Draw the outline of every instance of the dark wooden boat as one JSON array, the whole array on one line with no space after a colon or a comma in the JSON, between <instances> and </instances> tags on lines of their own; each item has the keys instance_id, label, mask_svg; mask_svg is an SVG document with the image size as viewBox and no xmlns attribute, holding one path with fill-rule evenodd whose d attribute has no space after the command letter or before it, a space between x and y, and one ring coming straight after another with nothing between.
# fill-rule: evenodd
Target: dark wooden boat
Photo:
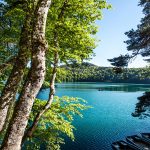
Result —
<instances>
[{"instance_id":1,"label":"dark wooden boat","mask_svg":"<svg viewBox=\"0 0 150 150\"><path fill-rule=\"evenodd\" d=\"M149 142L143 138L137 135L132 135L134 136L129 136L126 138L127 142L128 142L140 148L140 150L150 150L150 142Z\"/></svg>"},{"instance_id":2,"label":"dark wooden boat","mask_svg":"<svg viewBox=\"0 0 150 150\"><path fill-rule=\"evenodd\" d=\"M119 141L112 143L112 146L113 150L139 150L141 149L137 147L137 146L122 140L120 141Z\"/></svg>"},{"instance_id":3,"label":"dark wooden boat","mask_svg":"<svg viewBox=\"0 0 150 150\"><path fill-rule=\"evenodd\" d=\"M150 133L141 133L141 136L146 140L150 142Z\"/></svg>"}]
</instances>

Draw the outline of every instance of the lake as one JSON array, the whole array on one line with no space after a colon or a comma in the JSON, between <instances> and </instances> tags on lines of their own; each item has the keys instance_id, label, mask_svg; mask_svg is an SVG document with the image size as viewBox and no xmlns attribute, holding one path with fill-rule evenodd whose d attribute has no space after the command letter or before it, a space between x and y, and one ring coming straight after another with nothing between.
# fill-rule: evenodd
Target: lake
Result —
<instances>
[{"instance_id":1,"label":"lake","mask_svg":"<svg viewBox=\"0 0 150 150\"><path fill-rule=\"evenodd\" d=\"M91 105L93 108L83 111L84 118L76 117L73 124L74 124L76 128L75 133L74 131L76 140L73 143L70 139L66 138L66 144L62 146L62 150L111 150L111 143L117 140L123 139L127 136L144 132L150 132L150 118L140 119L136 117L132 117L131 113L135 111L135 104L138 102L137 97L141 96L144 92L150 90L150 85L136 84L125 84L103 83L64 83L60 84L57 84L56 91L56 95L61 96L68 95L66 96L80 97L88 101L88 105ZM38 94L38 98L47 99L48 97L49 90L47 89L42 91Z\"/></svg>"}]
</instances>

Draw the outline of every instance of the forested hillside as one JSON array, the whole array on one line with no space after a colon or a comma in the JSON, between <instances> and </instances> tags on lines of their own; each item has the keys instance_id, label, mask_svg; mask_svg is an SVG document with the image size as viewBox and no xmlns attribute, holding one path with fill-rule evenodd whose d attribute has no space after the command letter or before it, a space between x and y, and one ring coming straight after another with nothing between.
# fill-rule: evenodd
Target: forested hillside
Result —
<instances>
[{"instance_id":1,"label":"forested hillside","mask_svg":"<svg viewBox=\"0 0 150 150\"><path fill-rule=\"evenodd\" d=\"M60 70L58 75L57 82L61 81L62 82L113 82L138 83L150 83L150 69L149 67L143 68L124 68L122 71L122 73L116 73L114 70L114 68L108 67L100 67L93 64L87 63L83 63L81 64L72 64L65 66L65 65L60 67L59 70ZM47 79L49 75L50 74L47 74Z\"/></svg>"}]
</instances>

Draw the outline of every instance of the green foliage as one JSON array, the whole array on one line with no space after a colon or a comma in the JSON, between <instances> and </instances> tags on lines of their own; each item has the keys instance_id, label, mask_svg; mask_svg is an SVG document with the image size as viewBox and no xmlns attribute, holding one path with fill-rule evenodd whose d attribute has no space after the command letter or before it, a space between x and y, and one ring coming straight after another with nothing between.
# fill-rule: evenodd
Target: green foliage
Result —
<instances>
[{"instance_id":1,"label":"green foliage","mask_svg":"<svg viewBox=\"0 0 150 150\"><path fill-rule=\"evenodd\" d=\"M138 118L143 119L149 117L150 117L150 92L145 92L142 96L138 97L138 101L135 108L135 112L132 113L132 116L135 117L140 117Z\"/></svg>"},{"instance_id":2,"label":"green foliage","mask_svg":"<svg viewBox=\"0 0 150 150\"><path fill-rule=\"evenodd\" d=\"M129 55L123 55L125 56L121 55L118 57L116 57L112 59L109 59L107 60L112 63L110 64L116 67L120 67L119 68L128 66L128 59L130 58Z\"/></svg>"},{"instance_id":3,"label":"green foliage","mask_svg":"<svg viewBox=\"0 0 150 150\"><path fill-rule=\"evenodd\" d=\"M42 89L49 88L50 87L50 83L49 82L45 80L42 85Z\"/></svg>"},{"instance_id":4,"label":"green foliage","mask_svg":"<svg viewBox=\"0 0 150 150\"><path fill-rule=\"evenodd\" d=\"M2 78L0 78L0 91L2 90L4 86L4 82ZM0 93L1 93L2 92L0 92Z\"/></svg>"},{"instance_id":5,"label":"green foliage","mask_svg":"<svg viewBox=\"0 0 150 150\"><path fill-rule=\"evenodd\" d=\"M57 51L59 54L59 62L64 62L66 63L74 61L82 62L85 58L86 59L90 58L93 54L93 50L96 46L97 41L94 36L97 32L97 26L95 21L102 19L102 9L106 8L108 9L112 7L108 4L107 4L105 0L82 0L84 1L77 0L73 1L59 0L53 1L53 2L49 11L46 30L46 36L49 46L49 50L46 55L47 59L47 77L46 81L50 81L51 77L51 73L54 62L54 53ZM0 58L0 64L4 63L9 58L14 55L18 54L18 45L20 37L20 32L23 24L25 12L25 7L21 7L20 2L22 1L10 0L5 0L6 3L2 4L0 8L2 11L0 25L1 25L0 30L0 51L1 49ZM69 81L72 77L65 78L67 75L65 70L62 68L57 70L57 76L56 81L58 82L65 81L63 80ZM55 43L55 36L56 31L58 36L58 46L56 50ZM48 87L48 84L43 83L43 87ZM31 1L27 4L29 5ZM8 74L5 79L7 79Z\"/></svg>"},{"instance_id":6,"label":"green foliage","mask_svg":"<svg viewBox=\"0 0 150 150\"><path fill-rule=\"evenodd\" d=\"M23 23L24 16L24 12L20 9L19 8L9 9L9 6L7 5L1 4L0 7L1 14L0 15L0 46L1 44L0 49L1 53L0 54L0 64L3 59L3 61L5 60L12 56L16 55L18 51L18 44L20 37L21 28Z\"/></svg>"},{"instance_id":7,"label":"green foliage","mask_svg":"<svg viewBox=\"0 0 150 150\"><path fill-rule=\"evenodd\" d=\"M57 0L52 3L51 10L50 8L49 12L47 27L46 32L47 38L49 45L49 51L47 56L48 60L49 61L53 61L52 56L51 54L57 51L59 54L60 62L65 62L76 61L80 62L84 59L86 59L93 55L93 50L96 46L96 41L94 37L94 36L97 32L97 27L95 23L96 20L98 20L102 19L102 15L101 10L105 8L110 8L110 5L107 4L106 1L102 0L81 0L83 1L77 0L71 1L61 0ZM57 33L58 39L57 37L58 46L56 49L55 40L55 35Z\"/></svg>"},{"instance_id":8,"label":"green foliage","mask_svg":"<svg viewBox=\"0 0 150 150\"><path fill-rule=\"evenodd\" d=\"M144 18L141 19L141 24L138 25L136 30L133 30L133 29L128 32L125 33L128 37L130 39L124 42L128 45L127 48L130 51L132 51L132 54L135 55L140 54L144 57L149 56L150 54L149 55L150 47L150 4L149 0L140 0L139 6L140 5L145 8L143 8Z\"/></svg>"},{"instance_id":9,"label":"green foliage","mask_svg":"<svg viewBox=\"0 0 150 150\"><path fill-rule=\"evenodd\" d=\"M7 69L6 69L3 71L0 70L0 94L2 90L9 75L12 68L12 66L8 66Z\"/></svg>"},{"instance_id":10,"label":"green foliage","mask_svg":"<svg viewBox=\"0 0 150 150\"><path fill-rule=\"evenodd\" d=\"M58 150L60 149L60 144L64 144L64 136L67 136L74 140L74 136L73 131L75 128L72 123L75 115L80 115L78 116L82 117L82 115L81 111L89 108L91 107L86 105L86 101L80 98L76 98L65 96L64 96L60 98L56 96L53 103L52 102L51 108L46 111L40 120L38 124L38 126L32 138L28 138L28 139L24 146L27 149L31 149L30 144L32 144L32 149L38 149L43 146L45 149ZM30 126L30 122L32 122L37 113L42 110L42 109L45 105L47 101L43 100L36 99L36 100L33 107L29 122L28 127Z\"/></svg>"},{"instance_id":11,"label":"green foliage","mask_svg":"<svg viewBox=\"0 0 150 150\"><path fill-rule=\"evenodd\" d=\"M96 40L94 36L97 31L97 27L94 21L102 19L102 15L101 11L105 8L110 8L110 5L107 4L105 0L77 0L71 1L63 0L56 0L52 2L52 5L49 11L46 30L46 36L49 46L49 50L46 55L47 63L47 73L46 80L43 85L45 88L49 85L48 81L52 78L48 74L52 74L52 66L54 63L54 55L57 51L59 54L59 62L64 62L66 63L74 61L82 62L84 58L87 59L93 55L93 50L96 46ZM64 134L74 140L73 129L74 131L74 126L72 125L73 117L76 115L82 116L80 111L89 108L85 105L83 100L78 98L73 98L65 97L61 98L55 97L55 100L51 107L43 116L38 124L38 127L32 138L28 139L25 145L26 149L31 149L30 145L32 144L32 149L38 149L41 145L49 149L60 149L60 144L64 142L63 138ZM32 1L27 1L5 0L6 3L2 4L0 9L2 10L0 25L0 46L1 53L0 56L0 64L5 63L6 60L12 56L16 55L18 53L20 36L20 32L22 28L24 20L25 4L28 4L28 7L30 7ZM34 118L38 111L42 110L47 101L36 100L30 118L28 126L29 127ZM69 72L62 68L57 69L58 76L56 80L58 82L64 80L70 80L71 76L69 78L67 74ZM4 77L0 77L1 85L5 82L10 72L10 68L8 71L8 75ZM56 32L57 34L57 42L58 44L56 48Z\"/></svg>"},{"instance_id":12,"label":"green foliage","mask_svg":"<svg viewBox=\"0 0 150 150\"><path fill-rule=\"evenodd\" d=\"M127 66L131 59L136 57L137 55L141 55L143 57L149 57L150 55L150 1L148 0L140 0L139 5L143 7L143 12L144 16L141 20L141 23L138 25L136 30L132 29L124 34L127 35L128 39L128 40L124 42L127 44L127 50L131 52L129 56L129 54L124 55L126 56L120 55L123 56L122 59L125 63L124 66ZM118 59L120 62L120 56L112 59L110 59L111 64L115 66L117 65ZM146 59L144 59L148 62L150 62L150 59L148 58ZM122 66L122 61L121 64Z\"/></svg>"},{"instance_id":13,"label":"green foliage","mask_svg":"<svg viewBox=\"0 0 150 150\"><path fill-rule=\"evenodd\" d=\"M81 64L72 64L65 66L61 66L60 69L62 68L66 70L66 76L63 76L63 77L62 81L60 77L60 80L63 82L101 82L118 82L137 83L150 83L150 69L149 67L141 68L124 68L122 73L118 74L114 71L114 68L110 67L101 67L88 63L83 63Z\"/></svg>"},{"instance_id":14,"label":"green foliage","mask_svg":"<svg viewBox=\"0 0 150 150\"><path fill-rule=\"evenodd\" d=\"M57 69L57 73L56 80L55 78L56 83L61 83L62 81L65 82L63 81L67 82L65 81L70 81L72 77L69 77L68 74L69 73L70 75L71 73L70 74L68 69L67 71L66 69L62 67L58 67ZM49 84L51 83L49 83L51 79L53 71L53 68L47 68L47 70L45 80L42 87L45 88L49 88Z\"/></svg>"},{"instance_id":15,"label":"green foliage","mask_svg":"<svg viewBox=\"0 0 150 150\"><path fill-rule=\"evenodd\" d=\"M129 62L130 57L127 53L127 55L121 55L118 57L116 57L112 59L108 59L108 61L112 64L110 65L114 66L114 69L113 69L116 74L122 73L123 72L123 68L128 66L128 62Z\"/></svg>"},{"instance_id":16,"label":"green foliage","mask_svg":"<svg viewBox=\"0 0 150 150\"><path fill-rule=\"evenodd\" d=\"M7 0L6 3L0 2L0 66L4 64L10 59L18 54L18 45L20 37L21 28L23 23L24 17L24 13L21 8L16 8L10 9L10 2L13 2L9 0ZM9 75L12 68L12 64L13 64L12 62L11 65L7 66L4 70L0 67L0 90L2 90L3 86Z\"/></svg>"}]
</instances>

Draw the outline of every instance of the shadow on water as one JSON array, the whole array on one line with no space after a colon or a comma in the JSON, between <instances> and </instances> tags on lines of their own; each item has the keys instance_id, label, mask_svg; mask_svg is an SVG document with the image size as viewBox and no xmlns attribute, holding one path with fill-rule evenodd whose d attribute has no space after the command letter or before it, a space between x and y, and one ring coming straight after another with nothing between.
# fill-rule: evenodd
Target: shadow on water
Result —
<instances>
[{"instance_id":1,"label":"shadow on water","mask_svg":"<svg viewBox=\"0 0 150 150\"><path fill-rule=\"evenodd\" d=\"M140 117L138 118L143 119L149 117L150 117L150 92L145 92L143 95L137 98L138 100L137 104L136 102L135 112L132 113L132 116L135 117Z\"/></svg>"}]
</instances>

